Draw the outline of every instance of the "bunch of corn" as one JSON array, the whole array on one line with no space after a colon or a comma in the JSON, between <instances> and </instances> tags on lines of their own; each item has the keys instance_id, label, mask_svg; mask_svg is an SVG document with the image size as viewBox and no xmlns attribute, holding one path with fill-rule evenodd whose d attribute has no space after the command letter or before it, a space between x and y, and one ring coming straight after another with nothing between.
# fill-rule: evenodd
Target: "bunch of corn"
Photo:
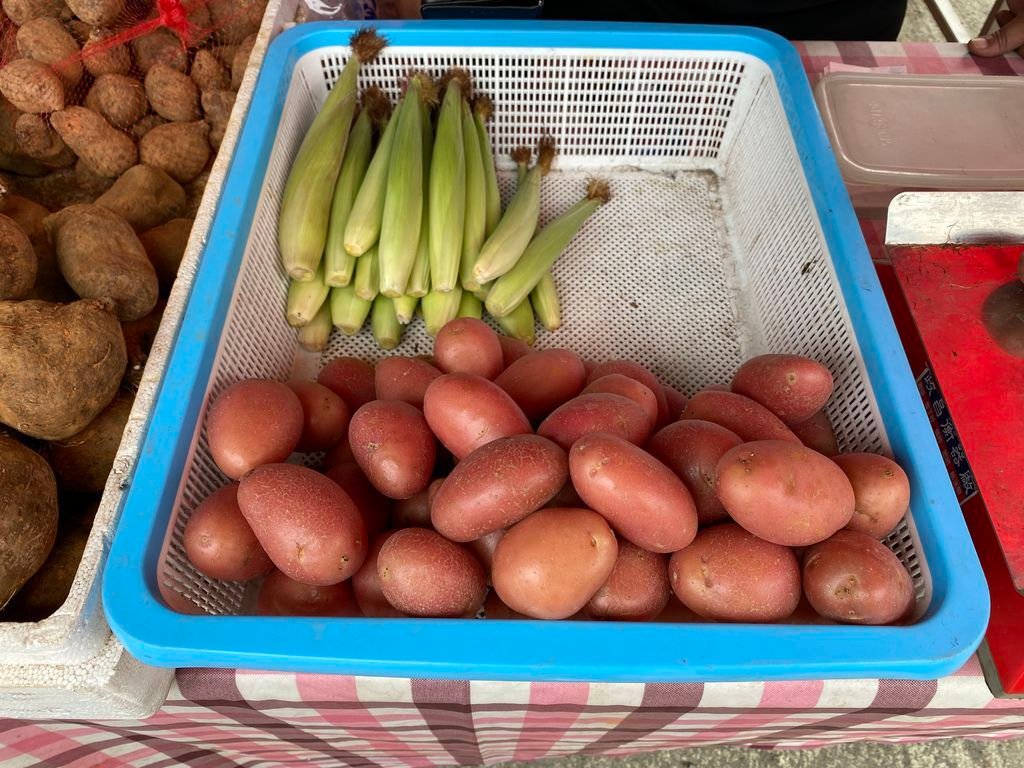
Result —
<instances>
[{"instance_id":1,"label":"bunch of corn","mask_svg":"<svg viewBox=\"0 0 1024 768\"><path fill-rule=\"evenodd\" d=\"M532 150L522 147L512 154L518 170L517 189L503 212L488 124L494 111L490 98L473 94L469 73L458 69L446 73L437 84L424 72L413 72L393 113L384 92L371 86L363 92L358 110L355 84L359 63L373 59L383 42L370 32L353 37L353 55L310 129L293 166L282 203L279 237L284 268L291 278L286 307L286 320L298 329L299 344L312 351L323 351L333 328L354 336L369 322L375 341L388 350L400 344L402 329L420 313L431 336L455 316L483 317L484 306L505 333L533 344L537 320L549 331L561 326L559 299L549 270L591 214L609 197L606 182L590 181L585 198L542 229L538 229L542 180L550 171L555 155L553 140L543 138L537 149L537 161L531 168Z\"/></svg>"}]
</instances>

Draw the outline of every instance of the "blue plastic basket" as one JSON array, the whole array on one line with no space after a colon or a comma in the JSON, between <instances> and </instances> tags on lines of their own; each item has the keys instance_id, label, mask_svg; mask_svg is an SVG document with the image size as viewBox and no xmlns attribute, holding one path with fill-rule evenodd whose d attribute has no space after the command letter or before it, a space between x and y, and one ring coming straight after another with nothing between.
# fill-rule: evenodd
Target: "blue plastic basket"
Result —
<instances>
[{"instance_id":1,"label":"blue plastic basket","mask_svg":"<svg viewBox=\"0 0 1024 768\"><path fill-rule=\"evenodd\" d=\"M938 677L961 666L980 642L988 617L988 590L795 51L779 37L748 29L643 25L441 22L379 25L392 44L360 77L396 93L401 75L412 65L436 70L462 63L497 102L494 143L499 154L550 131L563 149L555 173L545 181L545 217L578 198L585 174L611 174L616 197L584 229L556 270L566 316L564 329L539 343L576 348L586 357L632 357L686 392L726 380L742 358L765 350L812 354L830 365L838 384L830 412L843 449L890 451L909 472L913 512L888 541L915 578L919 609L915 624L897 627L620 623L392 619L309 619L238 616L252 596L244 586L207 581L190 569L179 544L184 520L202 496L222 482L209 459L201 422L207 400L243 376L284 376L313 362L296 351L294 334L283 321L285 281L278 268L273 224L286 170L306 126L345 59L352 24L309 24L287 31L270 45L174 344L106 569L103 596L110 626L135 657L157 666L220 666L379 675L514 680L706 681L852 677ZM334 339L325 356L370 353L372 341ZM426 336L412 331L399 353L425 352Z\"/></svg>"}]
</instances>

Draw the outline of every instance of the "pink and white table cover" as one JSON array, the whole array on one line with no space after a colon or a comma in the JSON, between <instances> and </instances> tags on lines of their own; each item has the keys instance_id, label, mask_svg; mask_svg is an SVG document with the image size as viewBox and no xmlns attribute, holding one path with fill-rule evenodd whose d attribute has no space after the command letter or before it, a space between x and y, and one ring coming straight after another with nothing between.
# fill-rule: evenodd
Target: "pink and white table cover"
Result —
<instances>
[{"instance_id":1,"label":"pink and white table cover","mask_svg":"<svg viewBox=\"0 0 1024 768\"><path fill-rule=\"evenodd\" d=\"M694 684L607 684L452 681L189 669L180 669L164 707L150 719L137 722L34 722L0 719L0 766L55 768L165 768L184 765L193 768L329 766L399 768L442 765L477 765L578 754L621 755L676 747L732 744L776 748L816 747L851 741L917 742L954 736L1001 740L1024 735L1024 700L995 699L989 690L976 657L955 675L936 681L878 679ZM968 56L961 45L922 43L807 42L797 45L812 81L826 71L849 67L886 68L910 73L1024 75L1024 60L1017 56L980 60ZM881 257L885 222L865 220L862 224L873 256Z\"/></svg>"}]
</instances>

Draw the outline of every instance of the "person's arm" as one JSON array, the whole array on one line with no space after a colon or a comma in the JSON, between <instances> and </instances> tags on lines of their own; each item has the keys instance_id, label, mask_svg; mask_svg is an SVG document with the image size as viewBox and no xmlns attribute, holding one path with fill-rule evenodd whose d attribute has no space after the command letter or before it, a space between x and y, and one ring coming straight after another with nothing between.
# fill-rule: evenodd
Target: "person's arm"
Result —
<instances>
[{"instance_id":1,"label":"person's arm","mask_svg":"<svg viewBox=\"0 0 1024 768\"><path fill-rule=\"evenodd\" d=\"M999 28L987 36L976 38L970 41L968 48L971 53L983 57L999 56L1018 49L1024 56L1024 0L1008 0L1009 10L1000 13L998 17Z\"/></svg>"}]
</instances>

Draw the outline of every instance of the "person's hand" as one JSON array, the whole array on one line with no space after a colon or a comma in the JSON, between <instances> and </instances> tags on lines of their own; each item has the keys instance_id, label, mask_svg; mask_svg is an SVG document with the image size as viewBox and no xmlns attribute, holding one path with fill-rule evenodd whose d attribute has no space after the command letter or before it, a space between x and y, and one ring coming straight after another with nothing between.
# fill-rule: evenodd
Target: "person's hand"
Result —
<instances>
[{"instance_id":1,"label":"person's hand","mask_svg":"<svg viewBox=\"0 0 1024 768\"><path fill-rule=\"evenodd\" d=\"M1024 56L1024 0L1008 0L1009 10L1000 12L997 16L999 28L987 36L973 39L968 44L969 51L973 54L984 57L1000 56L1016 49Z\"/></svg>"}]
</instances>

